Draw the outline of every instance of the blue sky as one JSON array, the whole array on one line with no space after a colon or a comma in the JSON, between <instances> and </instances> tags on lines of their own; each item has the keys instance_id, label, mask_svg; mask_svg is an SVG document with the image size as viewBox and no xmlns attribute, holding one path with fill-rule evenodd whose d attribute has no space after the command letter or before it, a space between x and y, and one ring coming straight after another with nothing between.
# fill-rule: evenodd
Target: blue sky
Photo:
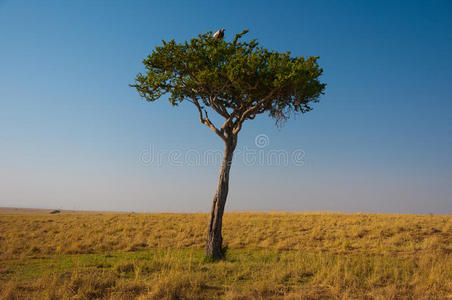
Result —
<instances>
[{"instance_id":1,"label":"blue sky","mask_svg":"<svg viewBox=\"0 0 452 300\"><path fill-rule=\"evenodd\" d=\"M189 165L185 160L180 166L169 162L168 153L197 153L201 156L210 151L222 151L222 141L200 123L195 108L188 103L176 108L171 107L165 97L154 103L145 103L129 85L143 68L141 61L164 39L183 41L206 31L226 27L226 40L247 27L249 38L257 38L262 46L279 51L289 51L298 56L320 56L320 64L324 70L323 81L329 85L313 111L291 120L281 129L275 128L273 121L265 115L246 123L239 137L238 149L267 155L272 151L303 151L303 165L246 164L238 154L232 167L227 210L266 210L419 213L452 213L452 93L452 2L448 1L84 1L0 1L0 206L143 211L208 211L216 187L218 164ZM160 163L144 160L150 148L167 159ZM266 148L256 148L255 137L261 134L268 136Z\"/></svg>"}]
</instances>

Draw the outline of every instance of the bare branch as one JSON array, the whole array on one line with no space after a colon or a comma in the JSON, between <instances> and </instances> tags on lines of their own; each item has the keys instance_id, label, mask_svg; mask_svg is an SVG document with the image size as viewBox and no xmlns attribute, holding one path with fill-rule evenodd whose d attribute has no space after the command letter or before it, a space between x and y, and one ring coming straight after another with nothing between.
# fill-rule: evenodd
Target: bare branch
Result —
<instances>
[{"instance_id":1,"label":"bare branch","mask_svg":"<svg viewBox=\"0 0 452 300\"><path fill-rule=\"evenodd\" d=\"M224 106L219 103L218 104L217 98L218 100L217 96L210 98L210 104L209 106L219 114L225 118L226 119L230 117L230 115L224 107Z\"/></svg>"},{"instance_id":2,"label":"bare branch","mask_svg":"<svg viewBox=\"0 0 452 300\"><path fill-rule=\"evenodd\" d=\"M260 108L268 101L271 101L273 96L279 89L278 87L275 87L267 96L263 98L254 105L250 107L241 114L239 118L234 122L234 127L233 134L237 134L241 129L243 122L250 116L252 120L255 116L257 112L258 113Z\"/></svg>"},{"instance_id":3,"label":"bare branch","mask_svg":"<svg viewBox=\"0 0 452 300\"><path fill-rule=\"evenodd\" d=\"M225 141L226 141L226 137L223 132L223 130L219 130L210 120L208 117L208 114L206 110L204 110L204 114L201 106L199 103L198 99L194 97L190 100L189 101L194 104L197 108L199 113L200 122L208 127Z\"/></svg>"},{"instance_id":4,"label":"bare branch","mask_svg":"<svg viewBox=\"0 0 452 300\"><path fill-rule=\"evenodd\" d=\"M207 111L205 110L204 109L205 117L202 123L206 125L207 126L221 138L225 141L226 141L226 137L222 131L221 131L217 128L215 126L210 120L208 117Z\"/></svg>"},{"instance_id":5,"label":"bare branch","mask_svg":"<svg viewBox=\"0 0 452 300\"><path fill-rule=\"evenodd\" d=\"M188 100L191 102L196 106L199 112L199 114L200 122L203 123L204 118L202 113L202 109L197 99L195 98L193 98L193 101Z\"/></svg>"},{"instance_id":6,"label":"bare branch","mask_svg":"<svg viewBox=\"0 0 452 300\"><path fill-rule=\"evenodd\" d=\"M222 104L218 102L218 98L231 83L227 79L223 86L219 89L215 96L210 97L209 101L211 105L210 105L215 111L226 119L228 119L230 116L226 109Z\"/></svg>"},{"instance_id":7,"label":"bare branch","mask_svg":"<svg viewBox=\"0 0 452 300\"><path fill-rule=\"evenodd\" d=\"M224 133L226 128L229 127L232 122L233 117L228 117L230 118L227 118L225 122L223 124L220 130L223 134Z\"/></svg>"}]
</instances>

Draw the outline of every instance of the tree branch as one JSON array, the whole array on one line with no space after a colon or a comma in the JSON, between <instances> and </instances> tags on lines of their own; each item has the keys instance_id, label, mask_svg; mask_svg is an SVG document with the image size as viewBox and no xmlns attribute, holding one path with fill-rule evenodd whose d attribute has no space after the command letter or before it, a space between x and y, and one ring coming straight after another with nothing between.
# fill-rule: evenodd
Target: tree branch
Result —
<instances>
[{"instance_id":1,"label":"tree branch","mask_svg":"<svg viewBox=\"0 0 452 300\"><path fill-rule=\"evenodd\" d=\"M193 98L193 101L189 101L192 102L196 106L199 112L199 114L200 122L203 123L203 121L204 117L203 119L202 109L199 103L196 98Z\"/></svg>"},{"instance_id":2,"label":"tree branch","mask_svg":"<svg viewBox=\"0 0 452 300\"><path fill-rule=\"evenodd\" d=\"M225 122L223 124L220 130L223 134L225 133L225 129L230 126L230 125L232 122L233 117L228 117L230 118L227 118Z\"/></svg>"},{"instance_id":3,"label":"tree branch","mask_svg":"<svg viewBox=\"0 0 452 300\"><path fill-rule=\"evenodd\" d=\"M263 98L254 105L250 107L241 114L240 115L234 123L234 127L233 134L237 134L241 129L243 122L251 115L253 115L252 119L253 118L254 118L260 107L267 101L272 100L273 95L279 90L279 87L275 87L267 96Z\"/></svg>"},{"instance_id":4,"label":"tree branch","mask_svg":"<svg viewBox=\"0 0 452 300\"><path fill-rule=\"evenodd\" d=\"M210 107L226 119L230 117L230 115L223 106L218 103L217 100L217 96L213 97L212 97L209 102L210 102Z\"/></svg>"},{"instance_id":5,"label":"tree branch","mask_svg":"<svg viewBox=\"0 0 452 300\"><path fill-rule=\"evenodd\" d=\"M224 140L222 141L226 141L226 137L223 132L216 128L214 124L212 123L208 117L207 112L208 111L204 110L205 114L204 122L203 123L207 126L214 132Z\"/></svg>"},{"instance_id":6,"label":"tree branch","mask_svg":"<svg viewBox=\"0 0 452 300\"><path fill-rule=\"evenodd\" d=\"M204 117L203 115L202 108L197 99L196 98L192 98L193 101L189 101L191 102L197 107L199 114L200 122L208 127L225 141L226 141L226 138L222 131L221 131L215 127L215 126L210 120L208 117L207 111L205 109L204 112Z\"/></svg>"}]
</instances>

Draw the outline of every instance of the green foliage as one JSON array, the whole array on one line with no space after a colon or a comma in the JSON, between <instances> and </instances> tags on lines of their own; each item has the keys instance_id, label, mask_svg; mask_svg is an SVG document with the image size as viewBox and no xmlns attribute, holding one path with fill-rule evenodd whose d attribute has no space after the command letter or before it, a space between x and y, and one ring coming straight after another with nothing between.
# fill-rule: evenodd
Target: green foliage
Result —
<instances>
[{"instance_id":1,"label":"green foliage","mask_svg":"<svg viewBox=\"0 0 452 300\"><path fill-rule=\"evenodd\" d=\"M149 101L155 101L168 92L171 105L177 105L186 99L198 107L202 123L207 117L207 111L204 116L202 112L207 106L228 120L226 127L239 131L244 120L253 118L258 114L266 112L278 122L288 119L292 113L304 113L311 110L310 103L318 101L319 97L324 91L326 85L319 80L322 70L317 63L318 57L291 57L290 52L280 53L260 47L256 40L242 41L242 37L249 31L244 30L231 41L213 39L211 31L183 43L178 43L173 40L168 42L162 41L163 45L157 47L143 62L147 71L137 75L135 83L131 86L136 88L140 95Z\"/></svg>"}]
</instances>

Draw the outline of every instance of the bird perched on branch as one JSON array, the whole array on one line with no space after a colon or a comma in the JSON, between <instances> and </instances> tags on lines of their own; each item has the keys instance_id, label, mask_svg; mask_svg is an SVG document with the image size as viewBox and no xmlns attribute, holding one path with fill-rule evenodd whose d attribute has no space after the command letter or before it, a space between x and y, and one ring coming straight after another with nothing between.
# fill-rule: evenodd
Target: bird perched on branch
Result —
<instances>
[{"instance_id":1,"label":"bird perched on branch","mask_svg":"<svg viewBox=\"0 0 452 300\"><path fill-rule=\"evenodd\" d=\"M213 38L214 39L218 40L223 39L224 35L224 33L225 29L223 28L219 30L214 33Z\"/></svg>"}]
</instances>

